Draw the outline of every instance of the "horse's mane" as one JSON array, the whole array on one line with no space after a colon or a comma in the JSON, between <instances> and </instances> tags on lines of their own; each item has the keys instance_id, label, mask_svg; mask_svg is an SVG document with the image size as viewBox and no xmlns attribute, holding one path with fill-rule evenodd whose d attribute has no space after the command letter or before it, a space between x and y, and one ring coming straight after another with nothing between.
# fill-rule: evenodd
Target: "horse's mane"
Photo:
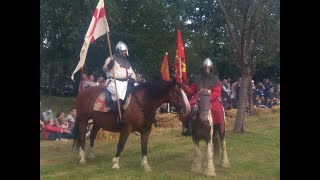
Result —
<instances>
[{"instance_id":1,"label":"horse's mane","mask_svg":"<svg viewBox=\"0 0 320 180\"><path fill-rule=\"evenodd\" d=\"M144 82L134 87L133 92L134 93L135 93L141 90L146 90L146 97L149 98L158 99L163 97L171 90L175 87L176 83L175 79L169 82L168 82L161 80L153 80L155 81L150 81Z\"/></svg>"}]
</instances>

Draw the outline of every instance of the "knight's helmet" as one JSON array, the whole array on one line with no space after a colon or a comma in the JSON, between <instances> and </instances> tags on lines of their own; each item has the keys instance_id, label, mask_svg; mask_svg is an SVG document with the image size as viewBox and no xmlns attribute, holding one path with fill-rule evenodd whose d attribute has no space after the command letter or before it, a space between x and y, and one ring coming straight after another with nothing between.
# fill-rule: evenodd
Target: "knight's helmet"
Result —
<instances>
[{"instance_id":1,"label":"knight's helmet","mask_svg":"<svg viewBox=\"0 0 320 180\"><path fill-rule=\"evenodd\" d=\"M203 64L203 70L211 74L213 73L213 65L212 61L208 58L206 59L205 60Z\"/></svg>"},{"instance_id":2,"label":"knight's helmet","mask_svg":"<svg viewBox=\"0 0 320 180\"><path fill-rule=\"evenodd\" d=\"M120 51L127 50L127 56L129 56L127 45L123 42L121 41L119 41L116 46L116 50L119 54Z\"/></svg>"}]
</instances>

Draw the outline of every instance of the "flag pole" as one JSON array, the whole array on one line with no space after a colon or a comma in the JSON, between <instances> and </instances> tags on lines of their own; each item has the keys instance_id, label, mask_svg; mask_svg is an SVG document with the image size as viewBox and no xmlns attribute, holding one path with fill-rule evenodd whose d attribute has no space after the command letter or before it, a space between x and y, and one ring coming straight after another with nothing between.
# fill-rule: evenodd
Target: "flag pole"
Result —
<instances>
[{"instance_id":1,"label":"flag pole","mask_svg":"<svg viewBox=\"0 0 320 180\"><path fill-rule=\"evenodd\" d=\"M78 90L78 94L79 94L79 90L81 90L80 93L83 89L82 88L83 77L82 79L83 74L84 64L81 68L80 77L80 81Z\"/></svg>"},{"instance_id":2,"label":"flag pole","mask_svg":"<svg viewBox=\"0 0 320 180\"><path fill-rule=\"evenodd\" d=\"M112 68L114 83L115 85L116 95L118 107L119 117L120 117L120 121L122 121L122 112L121 114L119 99L117 91L117 86L115 76L114 69L113 71L114 65ZM113 60L111 47L109 33L107 30L107 38L109 50L109 52L111 60Z\"/></svg>"},{"instance_id":3,"label":"flag pole","mask_svg":"<svg viewBox=\"0 0 320 180\"><path fill-rule=\"evenodd\" d=\"M181 80L182 78L181 65L181 58L179 56L179 76Z\"/></svg>"}]
</instances>

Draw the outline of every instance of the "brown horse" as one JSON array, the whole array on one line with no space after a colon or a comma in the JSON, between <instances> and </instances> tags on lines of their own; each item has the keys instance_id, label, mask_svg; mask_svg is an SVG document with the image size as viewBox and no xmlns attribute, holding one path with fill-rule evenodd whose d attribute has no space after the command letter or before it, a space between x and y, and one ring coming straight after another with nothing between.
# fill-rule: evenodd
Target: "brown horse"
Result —
<instances>
[{"instance_id":1,"label":"brown horse","mask_svg":"<svg viewBox=\"0 0 320 180\"><path fill-rule=\"evenodd\" d=\"M202 172L201 158L200 155L199 143L202 139L207 143L205 169L203 173L208 176L216 176L215 169L213 161L213 154L212 149L214 143L214 152L216 165L219 161L220 157L220 146L221 144L222 158L220 162L222 167L229 167L229 163L226 151L225 135L225 121L223 121L224 124L215 124L212 119L210 107L210 91L201 91L198 95L198 101L192 110L189 116L190 121L192 138L194 143L194 158L191 171L198 173ZM220 136L220 141L218 140Z\"/></svg>"},{"instance_id":2,"label":"brown horse","mask_svg":"<svg viewBox=\"0 0 320 180\"><path fill-rule=\"evenodd\" d=\"M124 121L124 126L119 130L117 126L113 112L107 112L93 111L94 104L97 98L103 91L103 87L91 87L79 93L76 102L77 116L74 131L75 138L74 140L73 147L77 144L77 149L79 149L80 163L86 163L85 154L84 150L85 146L85 140L86 128L88 124L88 120L92 119L94 124L91 131L90 138L90 146L88 150L88 157L93 159L93 147L96 136L100 128L112 132L120 132L120 136L117 147L117 151L112 161L114 164L112 168L119 169L119 157L123 149L127 139L130 133L135 131L140 132L141 138L141 143L142 159L141 164L146 171L152 171L147 161L147 145L156 110L160 105L166 102L169 103L182 112L182 107L184 115L187 115L190 111L190 106L183 90L177 85L174 79L170 82L161 81L145 82L133 88L131 99L127 109L123 112L122 117Z\"/></svg>"}]
</instances>

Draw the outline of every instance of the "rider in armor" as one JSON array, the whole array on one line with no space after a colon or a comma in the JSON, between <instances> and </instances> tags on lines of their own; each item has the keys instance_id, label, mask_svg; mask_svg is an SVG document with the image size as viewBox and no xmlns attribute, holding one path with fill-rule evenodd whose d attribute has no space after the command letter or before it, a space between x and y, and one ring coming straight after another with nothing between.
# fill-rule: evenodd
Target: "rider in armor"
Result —
<instances>
[{"instance_id":1,"label":"rider in armor","mask_svg":"<svg viewBox=\"0 0 320 180\"><path fill-rule=\"evenodd\" d=\"M215 119L220 119L218 120L220 123L221 117L223 121L223 110L220 97L221 95L221 83L218 77L214 74L213 69L213 65L212 61L208 58L204 61L202 70L200 74L195 78L195 82L189 86L185 84L181 83L180 84L183 89L187 94L191 96L190 103L192 110L194 106L197 102L198 98L198 93L202 90L211 90L210 95L211 93L211 104L210 108L212 113L212 118ZM183 123L185 126L187 131L183 132L183 135L190 135L190 130L188 124L189 124L188 119L184 118L182 118Z\"/></svg>"},{"instance_id":2,"label":"rider in armor","mask_svg":"<svg viewBox=\"0 0 320 180\"><path fill-rule=\"evenodd\" d=\"M119 41L116 46L116 53L112 55L112 60L109 56L105 61L105 65L104 63L103 69L106 73L107 77L107 79L105 83L106 85L106 89L110 92L112 100L113 100L113 105L112 109L116 114L117 118L119 116L115 86L114 79L116 80L117 90L118 95L121 109L121 113L123 111L122 106L123 108L124 100L125 96L126 96L128 85L129 83L129 87L132 87L136 80L136 75L126 57L129 56L127 45L123 42ZM122 122L116 121L120 124Z\"/></svg>"}]
</instances>

